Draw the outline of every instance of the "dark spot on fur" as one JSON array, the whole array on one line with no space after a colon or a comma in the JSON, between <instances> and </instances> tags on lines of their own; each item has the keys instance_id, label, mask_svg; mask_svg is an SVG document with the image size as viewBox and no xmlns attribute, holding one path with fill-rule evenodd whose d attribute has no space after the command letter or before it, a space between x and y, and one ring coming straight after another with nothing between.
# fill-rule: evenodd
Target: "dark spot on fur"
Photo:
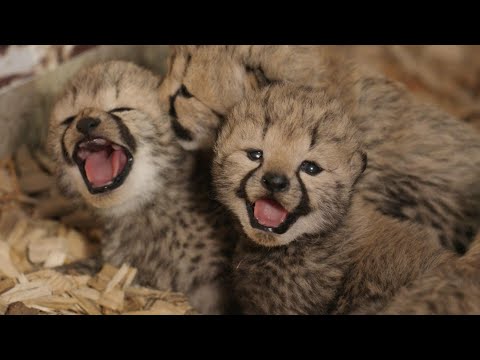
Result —
<instances>
[{"instance_id":1,"label":"dark spot on fur","mask_svg":"<svg viewBox=\"0 0 480 360\"><path fill-rule=\"evenodd\" d=\"M264 71L262 67L261 66L254 68L248 65L246 67L246 71L253 74L256 80L258 88L261 88L272 84L274 81L270 79L266 76Z\"/></svg>"},{"instance_id":2,"label":"dark spot on fur","mask_svg":"<svg viewBox=\"0 0 480 360\"><path fill-rule=\"evenodd\" d=\"M192 264L193 263L194 264L198 264L202 258L201 254L196 256L191 259Z\"/></svg>"},{"instance_id":3,"label":"dark spot on fur","mask_svg":"<svg viewBox=\"0 0 480 360\"><path fill-rule=\"evenodd\" d=\"M115 121L117 125L121 137L123 142L133 151L131 152L136 152L137 144L135 139L128 128L120 117L114 114L110 114L110 115Z\"/></svg>"},{"instance_id":4,"label":"dark spot on fur","mask_svg":"<svg viewBox=\"0 0 480 360\"><path fill-rule=\"evenodd\" d=\"M193 140L193 136L191 132L179 123L175 107L175 100L178 94L178 90L174 95L169 98L170 103L169 114L171 118L171 122L172 128L176 136L180 139L186 141L191 141Z\"/></svg>"},{"instance_id":5,"label":"dark spot on fur","mask_svg":"<svg viewBox=\"0 0 480 360\"><path fill-rule=\"evenodd\" d=\"M70 127L71 123L70 121L70 123L64 131L62 135L61 141L62 155L65 161L68 165L74 165L73 161L70 157L66 148L65 141L66 132L67 132Z\"/></svg>"},{"instance_id":6,"label":"dark spot on fur","mask_svg":"<svg viewBox=\"0 0 480 360\"><path fill-rule=\"evenodd\" d=\"M198 250L204 249L206 245L204 244L206 243L199 242L195 244L194 248Z\"/></svg>"},{"instance_id":7,"label":"dark spot on fur","mask_svg":"<svg viewBox=\"0 0 480 360\"><path fill-rule=\"evenodd\" d=\"M453 245L455 250L458 254L463 255L466 253L467 249L465 245L465 244L462 243L458 241L454 241Z\"/></svg>"},{"instance_id":8,"label":"dark spot on fur","mask_svg":"<svg viewBox=\"0 0 480 360\"><path fill-rule=\"evenodd\" d=\"M318 123L311 131L311 136L310 149L313 149L317 142L318 132Z\"/></svg>"},{"instance_id":9,"label":"dark spot on fur","mask_svg":"<svg viewBox=\"0 0 480 360\"><path fill-rule=\"evenodd\" d=\"M261 167L262 163L260 163L257 167L248 172L245 177L241 180L239 188L236 191L237 198L238 197L242 199L246 199L246 184L250 177Z\"/></svg>"},{"instance_id":10,"label":"dark spot on fur","mask_svg":"<svg viewBox=\"0 0 480 360\"><path fill-rule=\"evenodd\" d=\"M267 132L270 126L271 122L270 116L266 115L265 116L264 124L262 132L262 137L265 138Z\"/></svg>"}]
</instances>

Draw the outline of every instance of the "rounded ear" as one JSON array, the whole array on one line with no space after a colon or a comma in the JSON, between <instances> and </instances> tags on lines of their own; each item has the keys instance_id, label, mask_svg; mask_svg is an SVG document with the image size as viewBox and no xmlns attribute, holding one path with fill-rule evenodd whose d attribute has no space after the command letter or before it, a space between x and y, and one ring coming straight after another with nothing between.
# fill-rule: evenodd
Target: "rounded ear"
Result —
<instances>
[{"instance_id":1,"label":"rounded ear","mask_svg":"<svg viewBox=\"0 0 480 360\"><path fill-rule=\"evenodd\" d=\"M359 150L354 153L350 160L350 168L352 172L354 179L353 185L354 184L355 184L366 169L368 162L367 154L363 151Z\"/></svg>"}]
</instances>

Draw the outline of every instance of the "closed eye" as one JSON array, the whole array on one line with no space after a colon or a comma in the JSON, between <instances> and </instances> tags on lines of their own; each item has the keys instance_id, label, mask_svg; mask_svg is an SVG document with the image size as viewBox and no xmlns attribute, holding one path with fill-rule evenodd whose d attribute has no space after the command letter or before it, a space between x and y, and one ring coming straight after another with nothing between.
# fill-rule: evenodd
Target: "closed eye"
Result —
<instances>
[{"instance_id":1,"label":"closed eye","mask_svg":"<svg viewBox=\"0 0 480 360\"><path fill-rule=\"evenodd\" d=\"M67 126L71 124L75 118L77 116L71 116L62 121L61 125Z\"/></svg>"},{"instance_id":2,"label":"closed eye","mask_svg":"<svg viewBox=\"0 0 480 360\"><path fill-rule=\"evenodd\" d=\"M116 108L109 111L107 112L109 113L122 112L131 111L135 110L135 109L127 107L119 107L121 108Z\"/></svg>"}]
</instances>

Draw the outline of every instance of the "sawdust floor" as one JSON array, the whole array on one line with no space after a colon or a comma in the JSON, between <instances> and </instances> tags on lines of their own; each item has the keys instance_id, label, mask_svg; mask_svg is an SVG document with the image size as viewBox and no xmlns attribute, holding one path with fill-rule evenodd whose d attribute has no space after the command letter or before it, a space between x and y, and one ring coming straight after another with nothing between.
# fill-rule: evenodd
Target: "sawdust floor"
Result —
<instances>
[{"instance_id":1,"label":"sawdust floor","mask_svg":"<svg viewBox=\"0 0 480 360\"><path fill-rule=\"evenodd\" d=\"M182 294L152 289L133 285L137 270L126 265L116 268L107 264L93 277L73 272L66 274L55 271L53 268L92 256L97 252L102 235L101 228L94 217L84 207L75 205L67 199L61 196L55 184L53 173L53 164L46 154L40 150L31 151L24 145L10 158L0 160L0 314L87 314L91 315L110 314L172 314L179 315L195 313Z\"/></svg>"}]
</instances>

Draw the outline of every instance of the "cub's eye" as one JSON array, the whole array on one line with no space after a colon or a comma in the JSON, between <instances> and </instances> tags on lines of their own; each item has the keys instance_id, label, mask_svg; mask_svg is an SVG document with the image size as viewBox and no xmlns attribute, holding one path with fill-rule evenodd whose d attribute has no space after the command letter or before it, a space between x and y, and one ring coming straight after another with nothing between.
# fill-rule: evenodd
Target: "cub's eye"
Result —
<instances>
[{"instance_id":1,"label":"cub's eye","mask_svg":"<svg viewBox=\"0 0 480 360\"><path fill-rule=\"evenodd\" d=\"M185 85L182 84L180 88L179 93L182 97L188 98L192 98L193 96L188 90Z\"/></svg>"},{"instance_id":2,"label":"cub's eye","mask_svg":"<svg viewBox=\"0 0 480 360\"><path fill-rule=\"evenodd\" d=\"M69 117L62 121L61 125L65 125L67 126L71 124L75 118L77 116L72 116L70 117Z\"/></svg>"},{"instance_id":3,"label":"cub's eye","mask_svg":"<svg viewBox=\"0 0 480 360\"><path fill-rule=\"evenodd\" d=\"M305 161L301 164L300 169L300 170L308 174L309 175L314 176L318 174L323 171L323 169L315 163L310 161Z\"/></svg>"},{"instance_id":4,"label":"cub's eye","mask_svg":"<svg viewBox=\"0 0 480 360\"><path fill-rule=\"evenodd\" d=\"M261 160L263 156L263 152L260 150L247 150L247 155L250 160L255 161Z\"/></svg>"}]
</instances>

